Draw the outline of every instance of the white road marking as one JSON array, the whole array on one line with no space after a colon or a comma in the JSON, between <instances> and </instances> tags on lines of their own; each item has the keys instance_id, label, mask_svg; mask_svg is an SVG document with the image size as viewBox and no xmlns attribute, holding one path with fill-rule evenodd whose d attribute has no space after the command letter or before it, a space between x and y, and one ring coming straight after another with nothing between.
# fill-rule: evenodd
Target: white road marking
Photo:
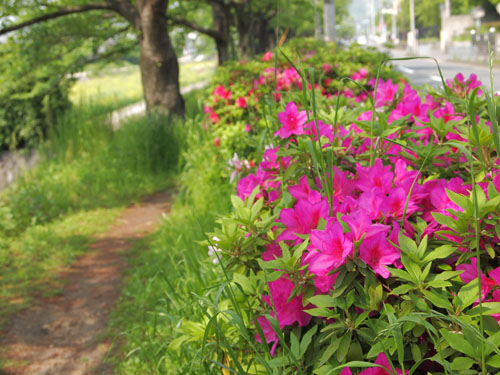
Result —
<instances>
[{"instance_id":1,"label":"white road marking","mask_svg":"<svg viewBox=\"0 0 500 375\"><path fill-rule=\"evenodd\" d=\"M440 76L432 75L431 77L430 75L431 80L438 82L442 82L441 78Z\"/></svg>"},{"instance_id":2,"label":"white road marking","mask_svg":"<svg viewBox=\"0 0 500 375\"><path fill-rule=\"evenodd\" d=\"M399 65L399 69L404 73L409 74L414 74L415 71L412 69L406 67L402 65Z\"/></svg>"}]
</instances>

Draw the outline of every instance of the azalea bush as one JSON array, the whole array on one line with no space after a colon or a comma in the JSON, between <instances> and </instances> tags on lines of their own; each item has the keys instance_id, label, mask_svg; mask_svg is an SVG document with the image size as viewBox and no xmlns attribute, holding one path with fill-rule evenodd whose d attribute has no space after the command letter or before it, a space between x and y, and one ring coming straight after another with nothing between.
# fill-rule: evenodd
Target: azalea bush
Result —
<instances>
[{"instance_id":1,"label":"azalea bush","mask_svg":"<svg viewBox=\"0 0 500 375\"><path fill-rule=\"evenodd\" d=\"M333 103L340 89L346 105L355 106L357 102L365 100L369 92L373 90L373 79L379 62L388 56L374 50L368 50L353 46L348 49L340 49L332 43L326 43L309 39L293 39L284 46L280 55L269 51L258 60L230 62L219 68L209 89L209 97L204 106L207 117L204 126L213 138L213 144L224 158L228 158L236 154L257 160L262 156L263 146L271 141L272 134L267 115L272 112L276 118L276 103L281 103L284 95L299 92L304 88L304 83L297 71L302 66L308 66L307 76L314 76L316 93ZM396 83L401 79L401 75L388 66L384 66L380 73L382 78L391 80ZM342 82L342 77L351 77L354 82ZM309 77L306 86L310 85Z\"/></svg>"},{"instance_id":2,"label":"azalea bush","mask_svg":"<svg viewBox=\"0 0 500 375\"><path fill-rule=\"evenodd\" d=\"M206 319L202 322L185 322L178 329L182 334L170 347L191 341L203 341L200 357L207 371L230 373L275 374L496 374L500 366L500 265L498 259L500 228L500 193L498 117L500 101L481 86L474 75L466 79L461 74L443 84L443 90L417 91L406 82L372 76L376 70L359 70L349 75L356 89L350 89L342 80L330 97L318 85L324 78L310 70L294 68L299 86L276 92L283 96L257 116L267 127L253 140L265 150L259 163L232 158L233 179L238 178L232 213L220 218L214 233L209 233L203 245L209 248L209 261L222 270L212 299L201 299ZM194 325L204 334L193 334Z\"/></svg>"}]
</instances>

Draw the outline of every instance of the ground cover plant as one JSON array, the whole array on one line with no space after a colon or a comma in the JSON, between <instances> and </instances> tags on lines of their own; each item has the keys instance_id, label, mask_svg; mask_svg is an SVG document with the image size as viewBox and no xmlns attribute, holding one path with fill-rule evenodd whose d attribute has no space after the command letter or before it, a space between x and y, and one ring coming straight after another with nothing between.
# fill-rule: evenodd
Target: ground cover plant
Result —
<instances>
[{"instance_id":1,"label":"ground cover plant","mask_svg":"<svg viewBox=\"0 0 500 375\"><path fill-rule=\"evenodd\" d=\"M205 243L215 267L220 267L220 278L211 284L215 291L200 298L204 319L179 321L181 335L169 344L172 351L194 342L202 345L196 359L205 372L248 373L385 374L458 374L495 373L499 367L499 316L498 211L499 198L497 109L499 102L474 77L458 76L444 83L442 91L419 92L406 83L377 78L366 69L351 72L350 77L359 91L345 95L344 86L338 85L341 95L328 98L313 70L298 68L295 73L304 90L297 92L281 92L281 100L259 115L267 128L253 140L255 145L267 145L261 159L248 160L246 155L255 156L259 148L243 150L232 159L233 179L239 177L236 196L232 196L233 212L218 219L218 226ZM214 148L224 146L231 155L234 123L222 120L211 104L206 112L214 126ZM234 87L217 86L213 96L228 106L244 102L233 94Z\"/></svg>"},{"instance_id":2,"label":"ground cover plant","mask_svg":"<svg viewBox=\"0 0 500 375\"><path fill-rule=\"evenodd\" d=\"M58 271L86 251L94 235L106 229L126 206L138 200L141 196L175 186L173 178L177 169L179 152L183 142L183 122L153 115L127 120L119 131L113 132L106 106L86 104L74 108L59 119L55 126L51 128L46 142L39 147L40 162L0 195L0 324L4 324L9 315L29 305L36 296L58 293L62 285L57 277ZM187 96L188 114L196 110L197 92Z\"/></svg>"}]
</instances>

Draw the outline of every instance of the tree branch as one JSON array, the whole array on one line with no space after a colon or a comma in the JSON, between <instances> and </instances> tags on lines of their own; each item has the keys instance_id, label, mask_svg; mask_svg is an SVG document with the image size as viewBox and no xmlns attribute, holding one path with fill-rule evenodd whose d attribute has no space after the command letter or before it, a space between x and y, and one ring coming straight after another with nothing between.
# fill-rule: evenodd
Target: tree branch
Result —
<instances>
[{"instance_id":1,"label":"tree branch","mask_svg":"<svg viewBox=\"0 0 500 375\"><path fill-rule=\"evenodd\" d=\"M46 14L18 24L4 28L5 29L0 29L0 35L6 34L29 26L49 20L61 17L67 15L85 12L93 10L110 10L117 11L111 4L107 3L94 3L94 4L66 7L67 8L62 8L54 12Z\"/></svg>"},{"instance_id":2,"label":"tree branch","mask_svg":"<svg viewBox=\"0 0 500 375\"><path fill-rule=\"evenodd\" d=\"M199 25L193 22L180 17L168 17L167 19L176 25L182 25L192 29L193 30L206 35L217 40L224 40L225 38L223 34L215 30L202 27Z\"/></svg>"}]
</instances>

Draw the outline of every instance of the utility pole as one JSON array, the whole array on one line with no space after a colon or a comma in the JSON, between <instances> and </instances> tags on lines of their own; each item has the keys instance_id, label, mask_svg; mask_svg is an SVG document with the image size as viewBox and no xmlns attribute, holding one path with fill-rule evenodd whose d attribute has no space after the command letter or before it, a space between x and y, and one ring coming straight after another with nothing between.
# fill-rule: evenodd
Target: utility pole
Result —
<instances>
[{"instance_id":1,"label":"utility pole","mask_svg":"<svg viewBox=\"0 0 500 375\"><path fill-rule=\"evenodd\" d=\"M414 0L410 0L410 32L408 38L408 44L413 53L415 49L417 44L417 39L415 25L415 17Z\"/></svg>"},{"instance_id":2,"label":"utility pole","mask_svg":"<svg viewBox=\"0 0 500 375\"><path fill-rule=\"evenodd\" d=\"M391 38L393 43L396 41L397 37L397 18L399 2L398 0L392 0L393 9L392 16Z\"/></svg>"},{"instance_id":3,"label":"utility pole","mask_svg":"<svg viewBox=\"0 0 500 375\"><path fill-rule=\"evenodd\" d=\"M376 33L375 24L375 5L374 1L376 0L370 0L370 36L368 41L369 43L371 38L373 41Z\"/></svg>"},{"instance_id":4,"label":"utility pole","mask_svg":"<svg viewBox=\"0 0 500 375\"><path fill-rule=\"evenodd\" d=\"M450 17L451 15L451 7L450 0L445 0L445 17Z\"/></svg>"},{"instance_id":5,"label":"utility pole","mask_svg":"<svg viewBox=\"0 0 500 375\"><path fill-rule=\"evenodd\" d=\"M318 0L314 0L314 20L315 28L314 26L315 34L315 39L321 39L322 30L321 25L321 21L320 16L318 10Z\"/></svg>"},{"instance_id":6,"label":"utility pole","mask_svg":"<svg viewBox=\"0 0 500 375\"><path fill-rule=\"evenodd\" d=\"M334 0L325 0L324 7L324 35L325 41L336 41L336 30L335 9L335 5Z\"/></svg>"}]
</instances>

